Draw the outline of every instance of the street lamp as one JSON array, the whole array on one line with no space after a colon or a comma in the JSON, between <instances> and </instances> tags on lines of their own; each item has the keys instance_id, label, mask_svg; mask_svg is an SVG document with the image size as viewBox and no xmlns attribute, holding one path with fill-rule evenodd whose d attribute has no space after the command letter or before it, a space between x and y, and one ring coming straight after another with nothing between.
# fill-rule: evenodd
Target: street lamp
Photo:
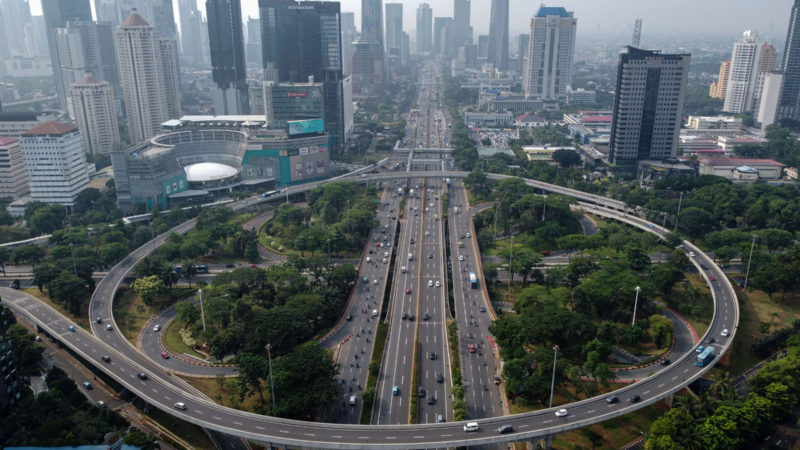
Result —
<instances>
[{"instance_id":1,"label":"street lamp","mask_svg":"<svg viewBox=\"0 0 800 450\"><path fill-rule=\"evenodd\" d=\"M749 273L751 265L752 258L754 247L755 240L757 239L757 235L753 235L752 238L751 247L748 262L745 281L744 284L743 289L746 291L747 286L749 278Z\"/></svg>"},{"instance_id":2,"label":"street lamp","mask_svg":"<svg viewBox=\"0 0 800 450\"><path fill-rule=\"evenodd\" d=\"M511 230L510 245L509 264L508 269L509 275L508 290L510 294L511 288L511 281L513 277L512 273L513 255L513 238L514 240L513 230Z\"/></svg>"},{"instance_id":3,"label":"street lamp","mask_svg":"<svg viewBox=\"0 0 800 450\"><path fill-rule=\"evenodd\" d=\"M636 286L635 289L636 292L635 301L633 312L632 325L635 325L636 311L638 303L638 298L640 290L640 286Z\"/></svg>"},{"instance_id":4,"label":"street lamp","mask_svg":"<svg viewBox=\"0 0 800 450\"><path fill-rule=\"evenodd\" d=\"M77 278L77 273L75 261L74 256L73 243L70 243L69 245L71 253L71 257L73 268L74 273Z\"/></svg>"},{"instance_id":5,"label":"street lamp","mask_svg":"<svg viewBox=\"0 0 800 450\"><path fill-rule=\"evenodd\" d=\"M204 316L203 295L202 289L198 289L199 299L200 299L201 315L202 322L204 334L206 331L206 324Z\"/></svg>"},{"instance_id":6,"label":"street lamp","mask_svg":"<svg viewBox=\"0 0 800 450\"><path fill-rule=\"evenodd\" d=\"M559 345L555 345L553 346L554 354L554 359L552 375L551 384L551 389L550 396L549 407L552 408L554 388L555 375L556 369L557 354L559 349Z\"/></svg>"},{"instance_id":7,"label":"street lamp","mask_svg":"<svg viewBox=\"0 0 800 450\"><path fill-rule=\"evenodd\" d=\"M272 413L274 414L276 409L276 404L274 387L274 383L272 371L271 356L271 343L266 343L266 349L268 353L269 370L270 374L271 396L273 409Z\"/></svg>"},{"instance_id":8,"label":"street lamp","mask_svg":"<svg viewBox=\"0 0 800 450\"><path fill-rule=\"evenodd\" d=\"M678 225L678 219L680 212L682 204L682 200L683 192L680 193L679 201L678 210L676 214L675 224L674 229L674 231L677 231Z\"/></svg>"}]
</instances>

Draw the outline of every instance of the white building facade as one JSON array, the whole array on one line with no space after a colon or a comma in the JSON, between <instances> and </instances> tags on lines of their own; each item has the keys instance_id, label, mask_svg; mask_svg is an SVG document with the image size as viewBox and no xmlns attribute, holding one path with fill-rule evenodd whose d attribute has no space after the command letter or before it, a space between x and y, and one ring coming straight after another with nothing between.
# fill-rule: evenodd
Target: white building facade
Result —
<instances>
[{"instance_id":1,"label":"white building facade","mask_svg":"<svg viewBox=\"0 0 800 450\"><path fill-rule=\"evenodd\" d=\"M27 174L30 193L33 201L73 206L78 193L89 187L88 169L83 148L83 140L77 128L73 125L56 122L47 122L24 133L21 138L21 146Z\"/></svg>"},{"instance_id":2,"label":"white building facade","mask_svg":"<svg viewBox=\"0 0 800 450\"><path fill-rule=\"evenodd\" d=\"M89 154L106 154L111 152L115 145L120 143L120 137L114 102L113 89L108 82L101 82L94 78L88 76L69 87L69 96L75 120L84 140L85 152Z\"/></svg>"},{"instance_id":3,"label":"white building facade","mask_svg":"<svg viewBox=\"0 0 800 450\"><path fill-rule=\"evenodd\" d=\"M523 67L523 88L526 98L537 98L547 100L562 100L566 99L568 88L571 84L572 67L574 55L577 19L573 17L573 12L568 12L562 7L549 7L541 6L536 15L531 19L529 44Z\"/></svg>"},{"instance_id":4,"label":"white building facade","mask_svg":"<svg viewBox=\"0 0 800 450\"><path fill-rule=\"evenodd\" d=\"M762 46L759 39L758 34L755 30L746 30L740 40L734 44L733 54L729 71L723 111L731 113L738 114L748 111L752 111L753 105L761 63L761 52Z\"/></svg>"},{"instance_id":5,"label":"white building facade","mask_svg":"<svg viewBox=\"0 0 800 450\"><path fill-rule=\"evenodd\" d=\"M12 138L0 137L0 198L10 198L15 200L28 193L28 187L26 170L19 140Z\"/></svg>"}]
</instances>

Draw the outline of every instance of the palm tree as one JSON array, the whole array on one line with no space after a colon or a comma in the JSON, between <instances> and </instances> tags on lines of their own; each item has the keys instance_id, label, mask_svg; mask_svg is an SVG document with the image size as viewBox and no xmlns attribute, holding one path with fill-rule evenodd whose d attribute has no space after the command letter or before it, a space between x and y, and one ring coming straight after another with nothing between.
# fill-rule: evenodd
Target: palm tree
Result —
<instances>
[{"instance_id":1,"label":"palm tree","mask_svg":"<svg viewBox=\"0 0 800 450\"><path fill-rule=\"evenodd\" d=\"M695 408L697 401L695 397L692 394L686 393L682 395L676 396L673 402L673 408L683 409L685 411L692 414Z\"/></svg>"},{"instance_id":2,"label":"palm tree","mask_svg":"<svg viewBox=\"0 0 800 450\"><path fill-rule=\"evenodd\" d=\"M737 394L736 393L732 386L733 382L729 372L727 371L713 377L714 381L708 390L710 394L719 400L725 402L735 400Z\"/></svg>"}]
</instances>

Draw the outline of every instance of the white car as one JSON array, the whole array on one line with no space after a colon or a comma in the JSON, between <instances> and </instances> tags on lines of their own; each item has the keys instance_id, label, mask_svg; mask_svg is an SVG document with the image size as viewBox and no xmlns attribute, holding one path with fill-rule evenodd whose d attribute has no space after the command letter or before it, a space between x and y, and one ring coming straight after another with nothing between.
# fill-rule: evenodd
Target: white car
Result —
<instances>
[{"instance_id":1,"label":"white car","mask_svg":"<svg viewBox=\"0 0 800 450\"><path fill-rule=\"evenodd\" d=\"M158 324L154 326L153 329L154 332L159 332L161 328L160 329L160 324L159 326Z\"/></svg>"},{"instance_id":2,"label":"white car","mask_svg":"<svg viewBox=\"0 0 800 450\"><path fill-rule=\"evenodd\" d=\"M186 410L186 406L185 403L181 402L178 402L174 404L174 406L175 408L181 410Z\"/></svg>"},{"instance_id":3,"label":"white car","mask_svg":"<svg viewBox=\"0 0 800 450\"><path fill-rule=\"evenodd\" d=\"M435 287L438 287L436 288L440 287L440 282L438 281L435 282Z\"/></svg>"},{"instance_id":4,"label":"white car","mask_svg":"<svg viewBox=\"0 0 800 450\"><path fill-rule=\"evenodd\" d=\"M690 257L694 258L697 255L692 251L690 251L689 254Z\"/></svg>"},{"instance_id":5,"label":"white car","mask_svg":"<svg viewBox=\"0 0 800 450\"><path fill-rule=\"evenodd\" d=\"M356 403L356 397L355 395L351 395L349 398L349 404L351 405L355 405Z\"/></svg>"},{"instance_id":6,"label":"white car","mask_svg":"<svg viewBox=\"0 0 800 450\"><path fill-rule=\"evenodd\" d=\"M425 231L425 236L430 236L430 232L429 231Z\"/></svg>"},{"instance_id":7,"label":"white car","mask_svg":"<svg viewBox=\"0 0 800 450\"><path fill-rule=\"evenodd\" d=\"M568 413L567 409L559 409L559 410L555 412L555 416L558 417L564 417L568 415Z\"/></svg>"},{"instance_id":8,"label":"white car","mask_svg":"<svg viewBox=\"0 0 800 450\"><path fill-rule=\"evenodd\" d=\"M722 338L723 337L725 337L729 336L729 330L727 329L723 329L721 333Z\"/></svg>"},{"instance_id":9,"label":"white car","mask_svg":"<svg viewBox=\"0 0 800 450\"><path fill-rule=\"evenodd\" d=\"M432 287L433 286L433 282L434 281L430 280L428 282L428 287Z\"/></svg>"},{"instance_id":10,"label":"white car","mask_svg":"<svg viewBox=\"0 0 800 450\"><path fill-rule=\"evenodd\" d=\"M459 261L464 261L464 257L463 255L459 255Z\"/></svg>"}]
</instances>

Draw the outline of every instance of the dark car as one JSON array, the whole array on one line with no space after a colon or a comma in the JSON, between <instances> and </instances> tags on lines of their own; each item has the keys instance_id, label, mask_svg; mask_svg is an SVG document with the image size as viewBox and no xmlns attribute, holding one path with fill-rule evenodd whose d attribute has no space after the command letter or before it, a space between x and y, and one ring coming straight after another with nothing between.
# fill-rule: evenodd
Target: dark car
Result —
<instances>
[{"instance_id":1,"label":"dark car","mask_svg":"<svg viewBox=\"0 0 800 450\"><path fill-rule=\"evenodd\" d=\"M430 319L430 315L429 317L428 313L424 313L422 317L424 321L426 321Z\"/></svg>"},{"instance_id":2,"label":"dark car","mask_svg":"<svg viewBox=\"0 0 800 450\"><path fill-rule=\"evenodd\" d=\"M427 402L430 406L431 405L435 404L436 401L434 396L432 395L434 394L430 394L428 397Z\"/></svg>"},{"instance_id":3,"label":"dark car","mask_svg":"<svg viewBox=\"0 0 800 450\"><path fill-rule=\"evenodd\" d=\"M147 380L148 378L147 374L143 372L139 372L136 376L142 380Z\"/></svg>"},{"instance_id":4,"label":"dark car","mask_svg":"<svg viewBox=\"0 0 800 450\"><path fill-rule=\"evenodd\" d=\"M444 379L443 375L441 372L437 372L436 375L436 379L437 383L443 383Z\"/></svg>"},{"instance_id":5,"label":"dark car","mask_svg":"<svg viewBox=\"0 0 800 450\"><path fill-rule=\"evenodd\" d=\"M415 315L413 314L409 314L408 320L410 321L414 321L415 319Z\"/></svg>"},{"instance_id":6,"label":"dark car","mask_svg":"<svg viewBox=\"0 0 800 450\"><path fill-rule=\"evenodd\" d=\"M426 396L426 392L424 388L425 387L420 386L418 389L418 396L420 397L424 397Z\"/></svg>"},{"instance_id":7,"label":"dark car","mask_svg":"<svg viewBox=\"0 0 800 450\"><path fill-rule=\"evenodd\" d=\"M711 344L715 342L715 338L713 337L709 337L706 339L706 343L709 344Z\"/></svg>"},{"instance_id":8,"label":"dark car","mask_svg":"<svg viewBox=\"0 0 800 450\"><path fill-rule=\"evenodd\" d=\"M224 266L227 268L234 268L235 266L235 264L229 263Z\"/></svg>"},{"instance_id":9,"label":"dark car","mask_svg":"<svg viewBox=\"0 0 800 450\"><path fill-rule=\"evenodd\" d=\"M401 315L401 319L404 320L408 318L408 314L405 312L404 311Z\"/></svg>"},{"instance_id":10,"label":"dark car","mask_svg":"<svg viewBox=\"0 0 800 450\"><path fill-rule=\"evenodd\" d=\"M619 400L617 395L611 395L605 399L607 403L612 404L619 402L617 401Z\"/></svg>"},{"instance_id":11,"label":"dark car","mask_svg":"<svg viewBox=\"0 0 800 450\"><path fill-rule=\"evenodd\" d=\"M111 360L110 356L106 355L101 355L101 359L106 362L110 362Z\"/></svg>"},{"instance_id":12,"label":"dark car","mask_svg":"<svg viewBox=\"0 0 800 450\"><path fill-rule=\"evenodd\" d=\"M662 366L666 366L670 364L671 363L670 359L665 359L660 362L660 363Z\"/></svg>"},{"instance_id":13,"label":"dark car","mask_svg":"<svg viewBox=\"0 0 800 450\"><path fill-rule=\"evenodd\" d=\"M639 395L638 394L634 394L628 399L629 403L636 403L640 401L641 399Z\"/></svg>"},{"instance_id":14,"label":"dark car","mask_svg":"<svg viewBox=\"0 0 800 450\"><path fill-rule=\"evenodd\" d=\"M435 360L437 359L437 355L435 351L434 352L430 352L429 357L430 360Z\"/></svg>"},{"instance_id":15,"label":"dark car","mask_svg":"<svg viewBox=\"0 0 800 450\"><path fill-rule=\"evenodd\" d=\"M510 424L506 424L501 426L497 429L497 432L501 434L510 433L514 431L512 425Z\"/></svg>"}]
</instances>

